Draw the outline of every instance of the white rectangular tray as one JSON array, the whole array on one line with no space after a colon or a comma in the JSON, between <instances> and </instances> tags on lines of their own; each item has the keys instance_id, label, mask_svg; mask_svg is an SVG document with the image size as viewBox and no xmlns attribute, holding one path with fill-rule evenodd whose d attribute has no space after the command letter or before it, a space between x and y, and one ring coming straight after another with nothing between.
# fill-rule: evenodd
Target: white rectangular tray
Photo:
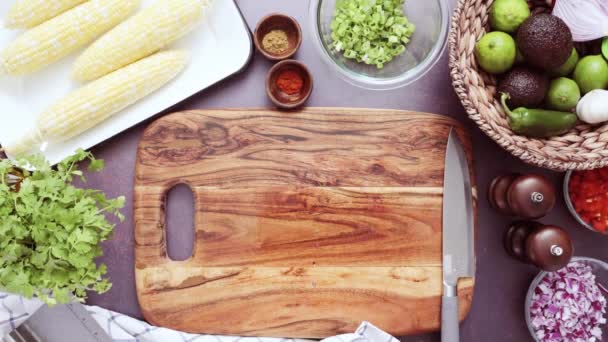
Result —
<instances>
[{"instance_id":1,"label":"white rectangular tray","mask_svg":"<svg viewBox=\"0 0 608 342\"><path fill-rule=\"evenodd\" d=\"M193 32L168 48L182 48L191 51L191 62L180 76L153 94L85 133L63 143L51 144L42 152L52 164L56 164L79 148L88 149L182 101L208 87L242 70L248 64L253 52L253 48L250 33L236 5L233 0L215 0L208 17L202 25ZM73 62L81 51L77 52L44 70L26 77L0 79L0 143L8 144L33 126L38 115L54 102L80 85L70 80L70 73ZM0 33L0 49L17 36L21 32L5 29L1 24ZM4 18L13 1L0 1L0 18ZM153 0L142 0L142 8L155 2Z\"/></svg>"}]
</instances>

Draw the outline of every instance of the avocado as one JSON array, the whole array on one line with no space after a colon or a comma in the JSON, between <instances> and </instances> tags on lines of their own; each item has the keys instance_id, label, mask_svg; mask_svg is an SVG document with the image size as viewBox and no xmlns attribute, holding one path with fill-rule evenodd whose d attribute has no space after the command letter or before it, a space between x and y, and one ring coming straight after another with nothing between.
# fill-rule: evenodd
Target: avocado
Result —
<instances>
[{"instance_id":1,"label":"avocado","mask_svg":"<svg viewBox=\"0 0 608 342\"><path fill-rule=\"evenodd\" d=\"M537 106L542 103L547 92L549 84L549 78L541 72L527 67L520 66L513 69L501 80L498 86L498 97L503 93L509 94L510 98L507 102L510 108L525 107L532 107Z\"/></svg>"},{"instance_id":2,"label":"avocado","mask_svg":"<svg viewBox=\"0 0 608 342\"><path fill-rule=\"evenodd\" d=\"M550 14L543 13L529 17L519 28L517 34L517 45L523 56L529 65L546 70L554 70L561 67L567 61L571 54L574 46L571 32L567 25L559 18Z\"/></svg>"}]
</instances>

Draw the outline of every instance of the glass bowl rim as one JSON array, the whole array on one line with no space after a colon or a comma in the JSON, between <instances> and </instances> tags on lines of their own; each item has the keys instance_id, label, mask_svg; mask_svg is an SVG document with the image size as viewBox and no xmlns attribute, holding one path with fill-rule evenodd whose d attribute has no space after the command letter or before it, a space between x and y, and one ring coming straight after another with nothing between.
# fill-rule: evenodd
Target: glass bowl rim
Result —
<instances>
[{"instance_id":1,"label":"glass bowl rim","mask_svg":"<svg viewBox=\"0 0 608 342\"><path fill-rule=\"evenodd\" d=\"M391 90L400 88L408 85L418 80L428 73L439 61L447 47L450 23L450 16L449 7L446 0L437 0L441 14L441 24L439 36L429 53L424 60L411 69L394 77L382 79L356 73L338 65L330 55L322 42L319 24L319 11L320 5L323 0L311 0L309 7L309 17L314 43L321 56L324 63L338 71L338 75L344 80L351 84L367 90Z\"/></svg>"},{"instance_id":2,"label":"glass bowl rim","mask_svg":"<svg viewBox=\"0 0 608 342\"><path fill-rule=\"evenodd\" d=\"M532 301L532 297L535 289L545 276L551 272L541 271L535 277L532 281L529 287L526 295L524 307L526 324L529 332L535 342L540 342L536 337L534 328L532 326L530 310L530 305ZM598 264L602 266L603 268L608 270L608 263L601 260L589 257L576 257L576 256L571 259L570 263L579 261ZM608 326L604 325L602 328L602 330L608 329Z\"/></svg>"}]
</instances>

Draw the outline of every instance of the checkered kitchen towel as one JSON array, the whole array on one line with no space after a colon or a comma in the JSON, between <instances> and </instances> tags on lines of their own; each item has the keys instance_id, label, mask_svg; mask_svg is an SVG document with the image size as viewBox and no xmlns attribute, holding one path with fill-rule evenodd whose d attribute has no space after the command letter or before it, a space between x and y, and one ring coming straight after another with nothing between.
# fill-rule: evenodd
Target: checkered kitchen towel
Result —
<instances>
[{"instance_id":1,"label":"checkered kitchen towel","mask_svg":"<svg viewBox=\"0 0 608 342\"><path fill-rule=\"evenodd\" d=\"M153 342L261 342L308 342L304 340L267 338L252 338L209 335L195 335L153 326L139 320L95 306L86 306L87 310L114 341ZM43 305L40 301L24 299L22 296L0 293L0 338L9 333L26 320ZM321 342L399 342L398 340L367 322L363 322L355 333L336 336L325 339Z\"/></svg>"}]
</instances>

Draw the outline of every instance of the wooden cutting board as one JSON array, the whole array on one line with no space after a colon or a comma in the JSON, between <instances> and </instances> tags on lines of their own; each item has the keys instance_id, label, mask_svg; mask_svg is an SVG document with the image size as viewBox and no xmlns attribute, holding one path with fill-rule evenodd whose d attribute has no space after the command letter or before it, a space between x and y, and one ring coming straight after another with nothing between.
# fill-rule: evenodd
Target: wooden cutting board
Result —
<instances>
[{"instance_id":1,"label":"wooden cutting board","mask_svg":"<svg viewBox=\"0 0 608 342\"><path fill-rule=\"evenodd\" d=\"M139 145L136 169L135 198L136 277L139 302L145 318L153 324L194 333L317 338L354 331L365 319L396 336L439 329L442 286L442 196L445 150L450 130L455 127L470 158L472 141L457 122L444 116L402 111L334 108L310 108L300 112L282 113L265 110L216 110L181 112L163 117L147 127ZM192 187L195 200L195 243L193 256L187 261L171 261L167 255L165 229L165 197L170 188L183 183ZM460 318L464 318L470 309L474 283L472 278L459 283Z\"/></svg>"}]
</instances>

